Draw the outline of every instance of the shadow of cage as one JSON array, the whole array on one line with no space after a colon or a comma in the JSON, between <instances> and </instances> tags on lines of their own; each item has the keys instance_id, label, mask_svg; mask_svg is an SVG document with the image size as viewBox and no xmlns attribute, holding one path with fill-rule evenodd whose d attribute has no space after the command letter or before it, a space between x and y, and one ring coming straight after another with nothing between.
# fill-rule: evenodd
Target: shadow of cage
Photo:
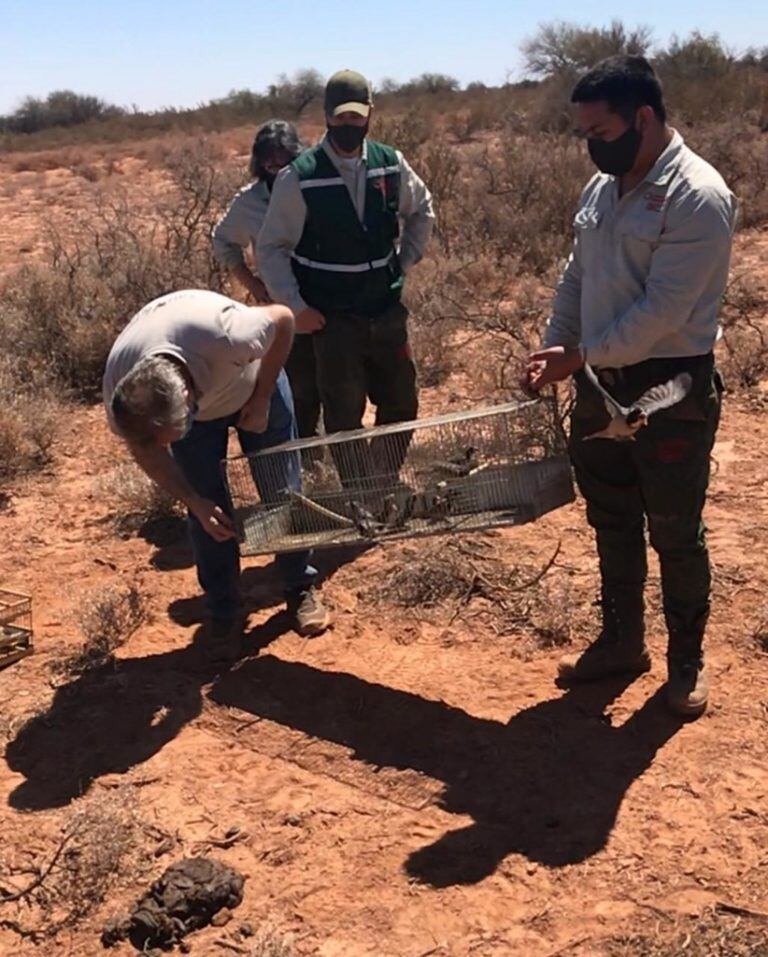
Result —
<instances>
[{"instance_id":1,"label":"shadow of cage","mask_svg":"<svg viewBox=\"0 0 768 957\"><path fill-rule=\"evenodd\" d=\"M222 463L243 555L256 555L469 531L527 523L575 498L565 440L553 402L540 399L294 441L256 453L233 456Z\"/></svg>"}]
</instances>

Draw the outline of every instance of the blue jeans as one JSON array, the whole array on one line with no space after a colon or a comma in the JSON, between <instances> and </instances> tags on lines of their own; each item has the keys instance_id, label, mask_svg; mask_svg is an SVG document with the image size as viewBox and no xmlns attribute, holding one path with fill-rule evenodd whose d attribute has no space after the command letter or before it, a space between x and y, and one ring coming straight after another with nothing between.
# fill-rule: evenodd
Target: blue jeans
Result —
<instances>
[{"instance_id":1,"label":"blue jeans","mask_svg":"<svg viewBox=\"0 0 768 957\"><path fill-rule=\"evenodd\" d=\"M227 417L208 421L195 421L185 437L171 446L172 455L195 492L215 503L228 513L230 509L221 468L221 461L226 458L229 430L233 427L237 429L239 443L244 453L256 452L295 438L296 428L292 396L286 375L281 371L271 402L267 430L260 434L244 431L236 427L239 412ZM240 572L239 549L236 541L217 542L202 527L191 513L188 517L191 540L200 584L205 594L210 613L214 617L230 617L236 613L241 603L239 583ZM310 563L311 552L303 551L275 556L287 592L309 587L318 575ZM282 456L286 464L285 486L300 490L300 475L297 456ZM261 489L261 495L268 498L269 490Z\"/></svg>"}]
</instances>

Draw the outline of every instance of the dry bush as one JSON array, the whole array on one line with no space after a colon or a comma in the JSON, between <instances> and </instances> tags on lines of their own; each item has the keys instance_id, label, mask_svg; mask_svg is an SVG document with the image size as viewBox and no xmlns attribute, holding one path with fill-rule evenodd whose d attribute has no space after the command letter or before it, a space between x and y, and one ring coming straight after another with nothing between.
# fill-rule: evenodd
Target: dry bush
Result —
<instances>
[{"instance_id":1,"label":"dry bush","mask_svg":"<svg viewBox=\"0 0 768 957\"><path fill-rule=\"evenodd\" d=\"M140 851L141 824L133 790L127 787L88 798L71 812L65 825L65 835L72 835L60 859L60 866L51 887L52 902L66 909L68 923L80 920L105 899L107 893L114 884L136 868Z\"/></svg>"},{"instance_id":2,"label":"dry bush","mask_svg":"<svg viewBox=\"0 0 768 957\"><path fill-rule=\"evenodd\" d=\"M54 233L47 264L23 268L8 279L2 290L5 316L0 331L0 349L18 363L21 377L43 372L63 389L71 389L77 396L92 397L98 393L106 357L115 337L130 316L159 295L179 288L222 288L223 275L210 254L210 229L239 181L210 146L202 141L167 154L165 163L173 186L150 217L134 210L129 193L117 199L101 197L90 221L80 224L79 233L65 241Z\"/></svg>"},{"instance_id":3,"label":"dry bush","mask_svg":"<svg viewBox=\"0 0 768 957\"><path fill-rule=\"evenodd\" d=\"M70 677L105 665L114 660L114 653L130 636L145 618L145 608L143 596L135 586L108 585L86 595L73 613L84 639L82 647L61 664L61 671Z\"/></svg>"},{"instance_id":4,"label":"dry bush","mask_svg":"<svg viewBox=\"0 0 768 957\"><path fill-rule=\"evenodd\" d=\"M539 648L567 645L577 631L587 631L592 627L593 607L585 595L578 595L568 579L552 572L560 546L543 566L511 565L496 532L469 537L458 536L404 546L386 572L362 591L361 598L372 606L388 605L407 610L436 623L449 626L459 620L496 635L524 634Z\"/></svg>"},{"instance_id":5,"label":"dry bush","mask_svg":"<svg viewBox=\"0 0 768 957\"><path fill-rule=\"evenodd\" d=\"M401 114L391 114L377 115L373 123L371 133L374 139L400 150L408 161L413 163L422 145L429 140L434 130L434 118L427 117L423 112L417 109L412 109Z\"/></svg>"},{"instance_id":6,"label":"dry bush","mask_svg":"<svg viewBox=\"0 0 768 957\"><path fill-rule=\"evenodd\" d=\"M42 930L26 930L14 922L14 926L26 936L38 941L54 937L64 928L77 924L104 901L110 890L135 878L147 861L143 838L145 829L140 818L134 789L127 785L107 792L99 792L77 802L65 817L54 850L40 856L40 861L34 869L37 876L22 887L18 879L13 882L21 888L12 895L23 906L22 915L36 911L38 924L42 923ZM12 870L5 865L4 871Z\"/></svg>"},{"instance_id":7,"label":"dry bush","mask_svg":"<svg viewBox=\"0 0 768 957\"><path fill-rule=\"evenodd\" d=\"M399 608L428 610L439 608L449 601L462 598L471 593L474 586L474 575L456 541L418 546L405 546L398 561L384 577L368 587L365 596L368 601L389 603Z\"/></svg>"},{"instance_id":8,"label":"dry bush","mask_svg":"<svg viewBox=\"0 0 768 957\"><path fill-rule=\"evenodd\" d=\"M248 954L252 957L294 957L295 952L293 935L283 933L270 923L264 923L257 930L249 945Z\"/></svg>"},{"instance_id":9,"label":"dry bush","mask_svg":"<svg viewBox=\"0 0 768 957\"><path fill-rule=\"evenodd\" d=\"M46 385L22 376L17 366L9 356L1 356L0 361L0 482L45 466L51 460L51 449L62 412L60 405L50 393Z\"/></svg>"},{"instance_id":10,"label":"dry bush","mask_svg":"<svg viewBox=\"0 0 768 957\"><path fill-rule=\"evenodd\" d=\"M566 256L572 240L572 222L578 196L593 171L582 145L570 137L545 134L527 136L502 135L497 143L485 147L473 163L472 175L463 179L461 193L453 198L459 209L452 219L452 248L459 249L467 238L475 249L479 247L502 263L513 255L525 270L541 276Z\"/></svg>"},{"instance_id":11,"label":"dry bush","mask_svg":"<svg viewBox=\"0 0 768 957\"><path fill-rule=\"evenodd\" d=\"M181 506L176 500L145 475L143 471L133 462L125 462L97 478L95 485L95 495L111 505L116 531L122 535L129 535L136 532L147 523L176 518L182 514Z\"/></svg>"},{"instance_id":12,"label":"dry bush","mask_svg":"<svg viewBox=\"0 0 768 957\"><path fill-rule=\"evenodd\" d=\"M721 310L721 320L726 356L724 371L729 388L748 390L757 386L768 377L768 294L750 275L744 274L731 280L724 295Z\"/></svg>"},{"instance_id":13,"label":"dry bush","mask_svg":"<svg viewBox=\"0 0 768 957\"><path fill-rule=\"evenodd\" d=\"M768 131L742 117L714 124L698 125L684 132L687 143L719 171L738 198L740 223L741 228L759 227L768 222Z\"/></svg>"},{"instance_id":14,"label":"dry bush","mask_svg":"<svg viewBox=\"0 0 768 957\"><path fill-rule=\"evenodd\" d=\"M543 581L539 589L538 599L531 611L531 626L535 634L538 645L543 648L561 647L571 643L575 622L574 609L580 603L569 580L561 576L549 581Z\"/></svg>"},{"instance_id":15,"label":"dry bush","mask_svg":"<svg viewBox=\"0 0 768 957\"><path fill-rule=\"evenodd\" d=\"M671 928L658 924L655 935L630 934L606 940L605 957L768 957L768 939L757 921L751 921L739 916L724 917L710 914L696 922L678 922Z\"/></svg>"}]
</instances>

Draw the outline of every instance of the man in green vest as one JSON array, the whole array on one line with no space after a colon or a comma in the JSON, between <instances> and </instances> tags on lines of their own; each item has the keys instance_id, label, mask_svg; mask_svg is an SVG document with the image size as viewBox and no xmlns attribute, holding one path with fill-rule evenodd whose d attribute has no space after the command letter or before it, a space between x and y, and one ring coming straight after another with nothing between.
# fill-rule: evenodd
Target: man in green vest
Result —
<instances>
[{"instance_id":1,"label":"man in green vest","mask_svg":"<svg viewBox=\"0 0 768 957\"><path fill-rule=\"evenodd\" d=\"M268 213L256 247L263 278L274 301L289 306L296 316L296 333L313 336L319 389L327 433L361 427L367 399L376 406L376 425L415 419L418 408L416 372L408 340L407 311L400 301L406 272L421 259L433 229L434 217L430 192L398 150L366 138L373 109L371 87L361 74L346 69L329 78L325 93L326 134L318 145L306 151L280 173L274 185ZM343 482L351 485L369 467L358 461L336 461Z\"/></svg>"}]
</instances>

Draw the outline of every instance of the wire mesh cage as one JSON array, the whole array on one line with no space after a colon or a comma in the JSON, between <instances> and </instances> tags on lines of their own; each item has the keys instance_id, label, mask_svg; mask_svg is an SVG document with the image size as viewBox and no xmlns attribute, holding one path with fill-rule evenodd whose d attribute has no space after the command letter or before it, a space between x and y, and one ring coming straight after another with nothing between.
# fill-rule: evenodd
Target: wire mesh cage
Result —
<instances>
[{"instance_id":1,"label":"wire mesh cage","mask_svg":"<svg viewBox=\"0 0 768 957\"><path fill-rule=\"evenodd\" d=\"M563 433L552 401L535 400L290 442L261 452L230 457L222 464L243 555L283 552L521 524L573 500L574 493Z\"/></svg>"},{"instance_id":2,"label":"wire mesh cage","mask_svg":"<svg viewBox=\"0 0 768 957\"><path fill-rule=\"evenodd\" d=\"M0 589L0 669L32 653L32 622L31 597Z\"/></svg>"}]
</instances>

